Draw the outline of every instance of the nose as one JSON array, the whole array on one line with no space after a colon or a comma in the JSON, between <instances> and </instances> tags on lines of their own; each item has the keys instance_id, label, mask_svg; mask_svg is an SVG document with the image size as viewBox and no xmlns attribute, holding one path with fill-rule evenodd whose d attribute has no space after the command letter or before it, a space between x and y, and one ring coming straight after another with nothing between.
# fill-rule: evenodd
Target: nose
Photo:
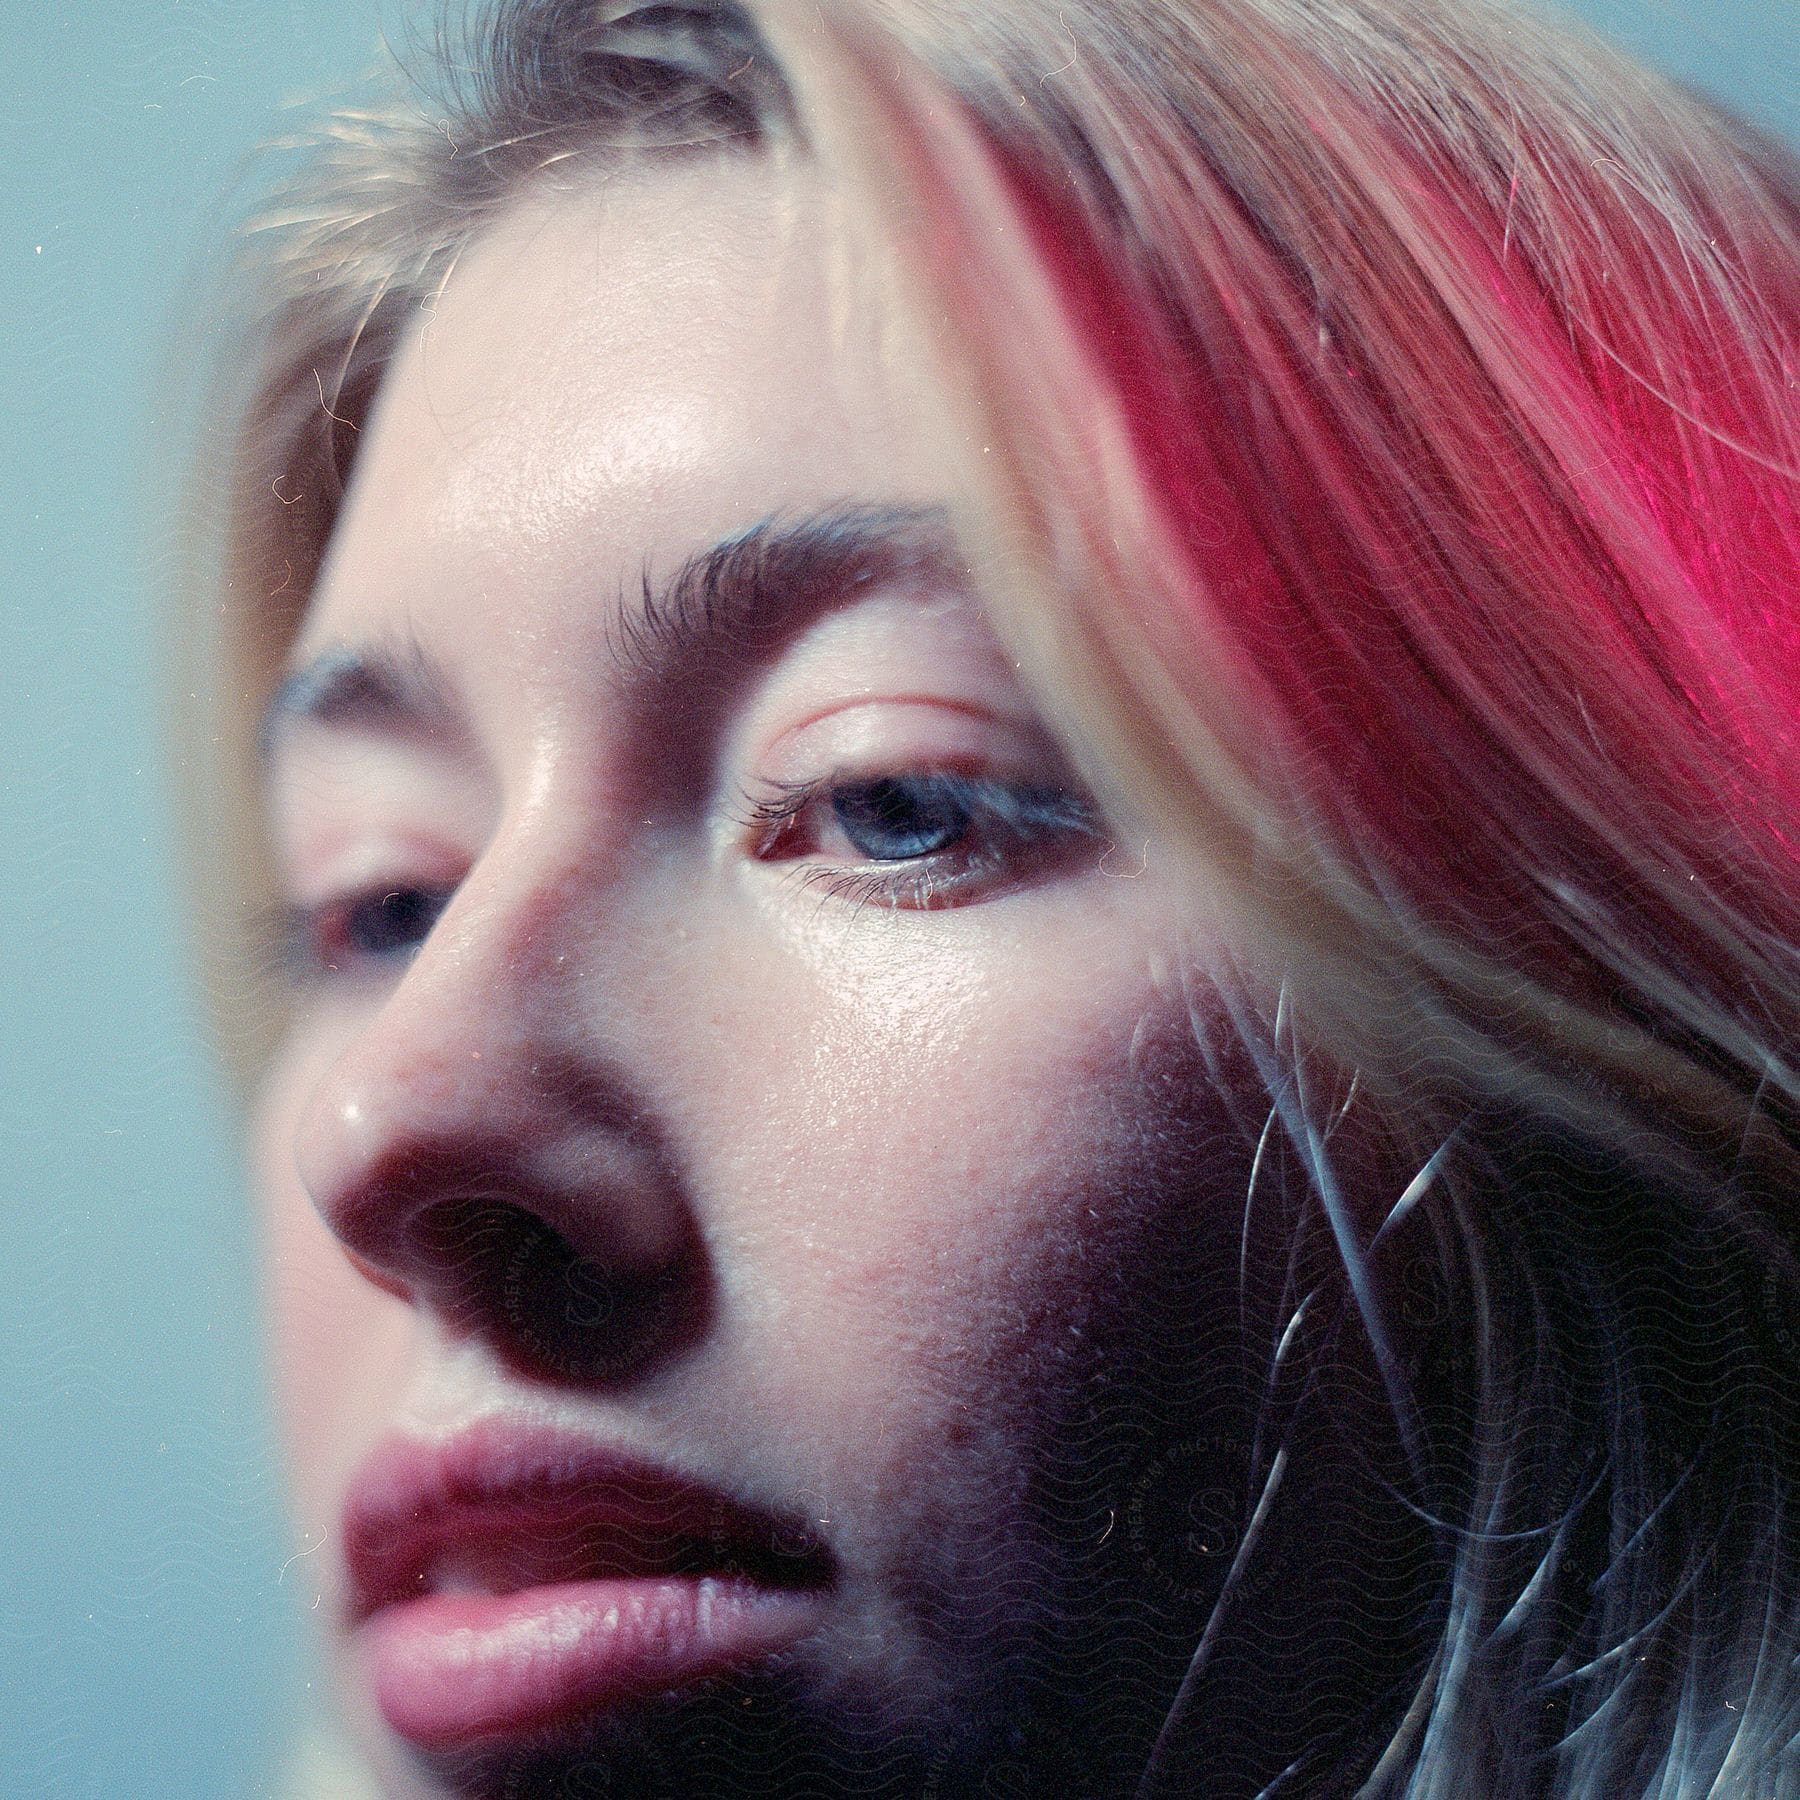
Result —
<instances>
[{"instance_id":1,"label":"nose","mask_svg":"<svg viewBox=\"0 0 1800 1800\"><path fill-rule=\"evenodd\" d=\"M436 1317L454 1336L481 1338L513 1368L540 1379L589 1387L633 1380L703 1328L706 1276L694 1214L654 1109L634 1086L626 1049L604 1031L591 934L568 899L581 885L568 879L498 884L474 872L405 971L363 1020L320 1080L297 1126L296 1155L302 1180L327 1225L365 1276Z\"/></svg>"}]
</instances>

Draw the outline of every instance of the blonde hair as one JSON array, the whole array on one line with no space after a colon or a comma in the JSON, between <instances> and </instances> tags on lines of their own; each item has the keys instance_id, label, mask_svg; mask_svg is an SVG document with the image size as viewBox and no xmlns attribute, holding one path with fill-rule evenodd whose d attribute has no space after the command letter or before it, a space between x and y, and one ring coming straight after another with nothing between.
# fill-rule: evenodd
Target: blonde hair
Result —
<instances>
[{"instance_id":1,"label":"blonde hair","mask_svg":"<svg viewBox=\"0 0 1800 1800\"><path fill-rule=\"evenodd\" d=\"M253 833L251 719L304 607L386 358L471 236L528 183L573 180L619 156L809 155L838 169L905 266L959 430L958 518L995 621L1096 786L1151 814L1203 893L1281 973L1278 1005L1220 975L1197 1009L1225 1004L1254 1054L1309 1205L1291 1229L1324 1232L1407 1449L1406 1498L1438 1535L1443 1581L1420 1607L1435 1640L1379 1734L1326 1747L1275 1789L1425 1800L1470 1795L1773 1800L1800 1787L1800 1556L1795 1505L1800 1127L1800 169L1774 141L1571 31L1491 0L872 0L853 9L704 0L516 0L493 10L448 115L419 105L333 121L312 166L250 235L257 301L227 458L223 849L240 866ZM1368 1230L1370 1197L1343 1192L1316 1052L1418 1172ZM1145 1778L1179 1793L1215 1647L1254 1583L1228 1582ZM1428 1287L1442 1331L1467 1335L1455 1426L1443 1426L1399 1296ZM1315 1289L1276 1325L1329 1309Z\"/></svg>"}]
</instances>

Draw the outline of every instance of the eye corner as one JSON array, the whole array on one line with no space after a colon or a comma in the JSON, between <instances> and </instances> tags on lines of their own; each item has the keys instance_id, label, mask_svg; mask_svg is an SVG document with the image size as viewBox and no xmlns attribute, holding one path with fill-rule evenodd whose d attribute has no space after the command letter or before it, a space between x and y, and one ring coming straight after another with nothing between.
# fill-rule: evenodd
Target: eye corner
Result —
<instances>
[{"instance_id":1,"label":"eye corner","mask_svg":"<svg viewBox=\"0 0 1800 1800\"><path fill-rule=\"evenodd\" d=\"M752 857L760 861L776 860L786 840L794 834L808 806L830 782L815 778L792 780L765 778L742 789L727 810L728 822L749 839Z\"/></svg>"}]
</instances>

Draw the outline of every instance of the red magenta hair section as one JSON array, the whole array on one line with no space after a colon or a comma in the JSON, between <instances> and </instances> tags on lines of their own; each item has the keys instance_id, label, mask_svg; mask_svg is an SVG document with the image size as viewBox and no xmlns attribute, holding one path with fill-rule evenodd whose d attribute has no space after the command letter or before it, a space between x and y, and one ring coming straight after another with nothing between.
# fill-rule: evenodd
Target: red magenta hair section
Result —
<instances>
[{"instance_id":1,"label":"red magenta hair section","mask_svg":"<svg viewBox=\"0 0 1800 1800\"><path fill-rule=\"evenodd\" d=\"M1742 984L1743 923L1791 945L1800 932L1800 842L1795 831L1796 720L1800 718L1800 492L1795 455L1796 261L1758 240L1772 218L1797 219L1792 195L1731 170L1745 203L1733 218L1665 156L1607 162L1521 121L1509 163L1457 165L1421 133L1316 71L1286 75L1299 130L1258 191L1213 158L1203 120L1177 160L1143 127L1117 153L1054 159L986 136L1031 260L1053 288L1068 337L1123 423L1138 477L1184 559L1182 591L1122 588L1105 598L1179 665L1169 671L1203 708L1220 682L1260 734L1266 792L1419 917L1589 1003L1609 1003L1626 946L1728 1004ZM1010 367L1005 389L1027 392L1034 345L1019 342L1003 267L952 228L935 253L949 306ZM957 218L956 181L924 156L927 213Z\"/></svg>"}]
</instances>

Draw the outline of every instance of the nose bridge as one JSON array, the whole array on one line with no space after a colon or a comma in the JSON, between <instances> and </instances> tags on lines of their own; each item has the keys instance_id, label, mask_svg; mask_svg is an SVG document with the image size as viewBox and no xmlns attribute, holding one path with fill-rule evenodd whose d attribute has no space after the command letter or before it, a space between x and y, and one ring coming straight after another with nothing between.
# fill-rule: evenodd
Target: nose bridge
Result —
<instances>
[{"instance_id":1,"label":"nose bridge","mask_svg":"<svg viewBox=\"0 0 1800 1800\"><path fill-rule=\"evenodd\" d=\"M683 1269L694 1263L698 1236L628 1048L605 1018L595 981L615 958L592 940L606 909L607 872L594 866L601 840L563 808L521 813L497 833L403 974L368 1012L321 1078L297 1129L299 1173L326 1223L363 1266L396 1292L559 1373L617 1371L615 1352L629 1338L633 1358L670 1329Z\"/></svg>"},{"instance_id":2,"label":"nose bridge","mask_svg":"<svg viewBox=\"0 0 1800 1800\"><path fill-rule=\"evenodd\" d=\"M544 1073L569 1059L569 988L578 973L591 977L594 947L584 933L598 872L573 860L546 812L522 815L498 830L411 962L360 1026L323 1079L302 1127L301 1158L308 1187L321 1202L398 1144L445 1149L456 1143L510 1146L509 1161L530 1146L561 1097Z\"/></svg>"}]
</instances>

